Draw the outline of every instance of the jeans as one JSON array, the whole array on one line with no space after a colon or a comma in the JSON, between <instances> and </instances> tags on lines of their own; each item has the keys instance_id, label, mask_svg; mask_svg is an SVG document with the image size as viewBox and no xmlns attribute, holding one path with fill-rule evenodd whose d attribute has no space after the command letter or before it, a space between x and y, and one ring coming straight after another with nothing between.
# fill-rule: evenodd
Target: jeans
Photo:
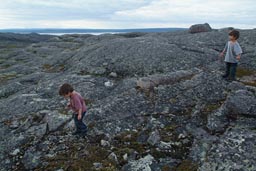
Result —
<instances>
[{"instance_id":1,"label":"jeans","mask_svg":"<svg viewBox=\"0 0 256 171\"><path fill-rule=\"evenodd\" d=\"M231 76L231 79L235 79L236 77L236 73L237 63L232 63L226 62L226 70L225 77L227 77Z\"/></svg>"},{"instance_id":2,"label":"jeans","mask_svg":"<svg viewBox=\"0 0 256 171\"><path fill-rule=\"evenodd\" d=\"M82 133L87 131L87 127L83 121L83 118L86 113L87 112L83 112L82 115L81 119L79 121L78 118L78 114L74 113L73 115L74 121L76 128L76 132L82 132Z\"/></svg>"}]
</instances>

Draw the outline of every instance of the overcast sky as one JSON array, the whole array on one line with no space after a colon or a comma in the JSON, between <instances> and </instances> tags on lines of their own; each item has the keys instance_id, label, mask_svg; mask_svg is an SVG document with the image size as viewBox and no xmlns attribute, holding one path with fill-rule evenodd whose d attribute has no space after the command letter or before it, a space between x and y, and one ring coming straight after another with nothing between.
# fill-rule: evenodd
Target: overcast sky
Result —
<instances>
[{"instance_id":1,"label":"overcast sky","mask_svg":"<svg viewBox=\"0 0 256 171\"><path fill-rule=\"evenodd\" d=\"M208 22L213 28L220 28L230 26L240 28L256 28L256 4L255 0L0 0L0 29L9 28L151 28L174 27L189 27L191 24Z\"/></svg>"}]
</instances>

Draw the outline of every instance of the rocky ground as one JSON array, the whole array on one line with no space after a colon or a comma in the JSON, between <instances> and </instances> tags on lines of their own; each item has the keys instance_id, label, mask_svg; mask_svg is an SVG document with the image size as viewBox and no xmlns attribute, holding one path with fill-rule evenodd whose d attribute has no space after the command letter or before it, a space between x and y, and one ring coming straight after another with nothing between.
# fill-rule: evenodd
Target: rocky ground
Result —
<instances>
[{"instance_id":1,"label":"rocky ground","mask_svg":"<svg viewBox=\"0 0 256 171\"><path fill-rule=\"evenodd\" d=\"M228 38L228 28L204 33L191 34L186 31L163 33L130 33L113 35L109 34L97 36L84 35L44 36L34 34L28 35L6 34L0 34L0 147L0 170L61 170L139 171L256 171L256 47L256 30L241 30L241 37L239 41L244 51L238 70L238 81L228 82L221 78L224 68L224 63L218 56ZM74 127L70 112L65 110L66 100L58 96L58 89L60 85L67 82L71 84L84 96L89 109L85 121L89 127L88 136L84 137L76 137L71 135Z\"/></svg>"}]
</instances>

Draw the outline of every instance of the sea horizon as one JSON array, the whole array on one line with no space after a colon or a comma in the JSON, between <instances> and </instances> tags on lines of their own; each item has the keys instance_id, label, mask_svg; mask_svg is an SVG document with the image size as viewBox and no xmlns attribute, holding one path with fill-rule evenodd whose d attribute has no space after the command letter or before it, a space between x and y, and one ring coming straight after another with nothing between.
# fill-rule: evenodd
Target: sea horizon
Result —
<instances>
[{"instance_id":1,"label":"sea horizon","mask_svg":"<svg viewBox=\"0 0 256 171\"><path fill-rule=\"evenodd\" d=\"M174 31L185 30L188 28L144 28L124 29L66 29L50 28L44 29L46 28L29 28L27 29L0 29L0 33L8 33L27 34L36 33L42 35L56 35L58 36L68 34L91 34L93 35L110 34L128 33L133 32L167 32Z\"/></svg>"}]
</instances>

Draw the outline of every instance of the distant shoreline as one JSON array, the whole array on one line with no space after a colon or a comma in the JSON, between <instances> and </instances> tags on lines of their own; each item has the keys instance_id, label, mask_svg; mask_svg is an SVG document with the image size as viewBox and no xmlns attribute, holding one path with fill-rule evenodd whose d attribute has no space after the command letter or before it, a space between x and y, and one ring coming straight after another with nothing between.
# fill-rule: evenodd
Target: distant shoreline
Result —
<instances>
[{"instance_id":1,"label":"distant shoreline","mask_svg":"<svg viewBox=\"0 0 256 171\"><path fill-rule=\"evenodd\" d=\"M93 32L80 33L72 32L74 33L68 32L70 33L39 33L37 34L43 35L47 35L60 36L70 34L68 35L73 34L86 34L97 35L108 34L112 34L127 33L125 32L95 32L97 33ZM25 33L20 33L23 34ZM27 34L26 32L25 34Z\"/></svg>"},{"instance_id":2,"label":"distant shoreline","mask_svg":"<svg viewBox=\"0 0 256 171\"><path fill-rule=\"evenodd\" d=\"M185 28L146 28L142 29L0 29L0 33L11 33L28 34L35 33L43 35L55 35L74 34L91 34L95 35L106 34L116 34L121 33L140 32L149 32L147 33L154 32L166 32L184 30L188 30Z\"/></svg>"}]
</instances>

